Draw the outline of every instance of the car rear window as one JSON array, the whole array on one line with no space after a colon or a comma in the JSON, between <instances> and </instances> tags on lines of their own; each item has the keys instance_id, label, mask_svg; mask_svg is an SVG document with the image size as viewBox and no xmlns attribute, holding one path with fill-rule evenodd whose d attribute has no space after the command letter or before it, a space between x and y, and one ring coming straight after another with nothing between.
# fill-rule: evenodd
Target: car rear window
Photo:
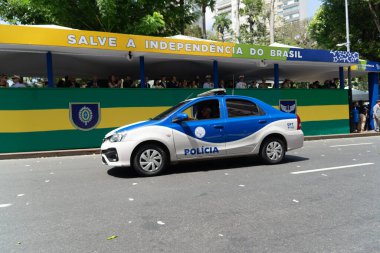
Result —
<instances>
[{"instance_id":1,"label":"car rear window","mask_svg":"<svg viewBox=\"0 0 380 253\"><path fill-rule=\"evenodd\" d=\"M231 118L236 117L255 116L259 116L264 114L262 110L253 102L248 100L240 99L227 99L226 102L228 113L228 117Z\"/></svg>"}]
</instances>

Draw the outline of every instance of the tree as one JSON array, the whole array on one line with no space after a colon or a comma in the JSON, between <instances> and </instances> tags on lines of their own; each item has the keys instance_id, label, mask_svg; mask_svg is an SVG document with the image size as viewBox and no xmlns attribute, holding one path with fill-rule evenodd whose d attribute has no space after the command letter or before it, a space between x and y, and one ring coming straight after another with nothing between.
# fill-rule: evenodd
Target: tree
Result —
<instances>
[{"instance_id":1,"label":"tree","mask_svg":"<svg viewBox=\"0 0 380 253\"><path fill-rule=\"evenodd\" d=\"M240 33L239 42L243 43L256 44L268 44L268 37L266 25L266 18L265 8L263 0L242 0L244 7L240 11L240 15L245 17L246 22L240 25Z\"/></svg>"},{"instance_id":2,"label":"tree","mask_svg":"<svg viewBox=\"0 0 380 253\"><path fill-rule=\"evenodd\" d=\"M214 21L215 20L213 25L214 29L218 32L223 42L224 42L224 33L226 32L230 32L230 27L232 23L232 22L228 16L228 14L227 13L223 13L214 17Z\"/></svg>"},{"instance_id":3,"label":"tree","mask_svg":"<svg viewBox=\"0 0 380 253\"><path fill-rule=\"evenodd\" d=\"M380 0L349 0L349 7L350 35L351 50L358 52L363 57L370 60L380 61L380 31L376 24L379 22L377 14L379 13L380 5ZM337 44L341 43L346 41L345 16L345 10L344 1L330 0L323 0L323 3L310 24L309 29L311 37L317 41L319 47L327 49L337 49L344 50L344 48L337 48ZM375 10L374 15L371 9Z\"/></svg>"},{"instance_id":4,"label":"tree","mask_svg":"<svg viewBox=\"0 0 380 253\"><path fill-rule=\"evenodd\" d=\"M203 37L202 36L202 29L197 25L199 24L190 24L192 25L188 25L185 29L185 33L184 34L188 36L199 38Z\"/></svg>"},{"instance_id":5,"label":"tree","mask_svg":"<svg viewBox=\"0 0 380 253\"><path fill-rule=\"evenodd\" d=\"M41 24L52 23L73 28L80 29L125 33L168 36L180 33L186 26L194 21L196 16L191 10L192 7L188 1L177 1L163 0L159 1L153 0L49 0L0 0L0 18L8 22L15 24Z\"/></svg>"},{"instance_id":6,"label":"tree","mask_svg":"<svg viewBox=\"0 0 380 253\"><path fill-rule=\"evenodd\" d=\"M303 21L287 22L281 26L276 29L276 34L275 38L277 42L289 45L305 48L316 48L316 41L312 39L308 30L309 25L311 20L301 20Z\"/></svg>"},{"instance_id":7,"label":"tree","mask_svg":"<svg viewBox=\"0 0 380 253\"><path fill-rule=\"evenodd\" d=\"M202 20L202 37L205 39L207 39L206 26L206 10L208 6L211 10L212 11L214 11L215 3L216 5L216 0L194 0L194 3L198 5L199 6L201 10Z\"/></svg>"},{"instance_id":8,"label":"tree","mask_svg":"<svg viewBox=\"0 0 380 253\"><path fill-rule=\"evenodd\" d=\"M270 40L270 44L274 43L274 36L275 38L274 31L275 14L275 0L270 0L270 13L269 26Z\"/></svg>"}]
</instances>

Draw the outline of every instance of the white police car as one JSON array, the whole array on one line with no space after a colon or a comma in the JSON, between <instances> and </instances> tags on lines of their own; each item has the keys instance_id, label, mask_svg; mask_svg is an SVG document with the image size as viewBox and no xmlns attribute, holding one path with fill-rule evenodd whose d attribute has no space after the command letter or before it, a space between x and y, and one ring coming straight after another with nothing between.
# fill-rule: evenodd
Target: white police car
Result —
<instances>
[{"instance_id":1,"label":"white police car","mask_svg":"<svg viewBox=\"0 0 380 253\"><path fill-rule=\"evenodd\" d=\"M259 155L266 163L275 164L282 161L286 151L303 147L304 137L298 115L282 112L259 100L251 97L232 95L225 95L225 90L217 89L201 94L196 98L183 101L167 110L150 120L124 126L112 131L105 136L101 147L102 163L112 166L130 166L141 175L148 176L156 175L163 171L169 163L178 161L249 155Z\"/></svg>"}]
</instances>

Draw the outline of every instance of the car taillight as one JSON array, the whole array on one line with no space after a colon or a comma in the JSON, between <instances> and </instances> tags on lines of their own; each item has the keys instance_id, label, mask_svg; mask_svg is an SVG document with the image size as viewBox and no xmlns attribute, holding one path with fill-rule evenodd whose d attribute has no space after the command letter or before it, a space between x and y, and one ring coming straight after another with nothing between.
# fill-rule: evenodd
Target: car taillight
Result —
<instances>
[{"instance_id":1,"label":"car taillight","mask_svg":"<svg viewBox=\"0 0 380 253\"><path fill-rule=\"evenodd\" d=\"M301 130L302 127L301 120L298 114L296 115L297 117L297 130Z\"/></svg>"}]
</instances>

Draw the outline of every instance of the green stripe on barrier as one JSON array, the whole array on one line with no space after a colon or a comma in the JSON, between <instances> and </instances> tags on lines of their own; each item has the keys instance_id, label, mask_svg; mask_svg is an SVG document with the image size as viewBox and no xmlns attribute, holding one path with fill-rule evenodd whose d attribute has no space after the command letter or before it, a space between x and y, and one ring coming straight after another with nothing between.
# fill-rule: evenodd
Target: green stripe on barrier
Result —
<instances>
[{"instance_id":1,"label":"green stripe on barrier","mask_svg":"<svg viewBox=\"0 0 380 253\"><path fill-rule=\"evenodd\" d=\"M302 122L302 129L306 137L307 136L322 135L341 134L345 134L350 133L349 122L349 120L333 120L329 121L316 121Z\"/></svg>"},{"instance_id":2,"label":"green stripe on barrier","mask_svg":"<svg viewBox=\"0 0 380 253\"><path fill-rule=\"evenodd\" d=\"M204 89L110 89L106 88L102 89L64 89L57 88L53 89L0 89L0 110L19 110L52 109L67 109L70 102L101 102L101 108L122 107L171 106L189 97L194 97L198 94L205 91ZM235 89L234 91L228 90L228 94L244 95L257 98L274 106L278 106L279 99L296 99L299 106L316 105L339 105L348 103L348 95L347 90L318 90L296 89Z\"/></svg>"},{"instance_id":3,"label":"green stripe on barrier","mask_svg":"<svg viewBox=\"0 0 380 253\"><path fill-rule=\"evenodd\" d=\"M0 153L26 152L37 151L60 150L71 149L94 148L99 148L106 133L113 129L96 129L91 131L69 130L58 131L42 132L20 133L0 133Z\"/></svg>"}]
</instances>

